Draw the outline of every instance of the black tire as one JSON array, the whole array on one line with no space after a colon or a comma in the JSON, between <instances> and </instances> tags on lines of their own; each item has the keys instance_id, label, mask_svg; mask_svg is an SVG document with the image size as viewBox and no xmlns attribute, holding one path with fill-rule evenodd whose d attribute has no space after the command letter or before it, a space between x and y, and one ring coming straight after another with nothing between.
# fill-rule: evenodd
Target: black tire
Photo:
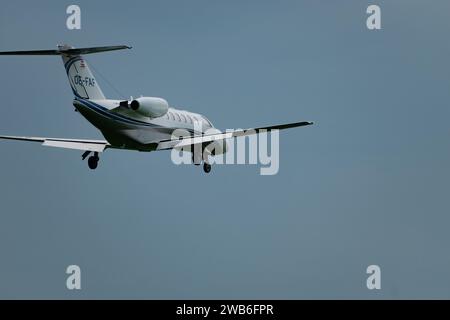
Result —
<instances>
[{"instance_id":1,"label":"black tire","mask_svg":"<svg viewBox=\"0 0 450 320\"><path fill-rule=\"evenodd\" d=\"M88 158L88 165L91 170L93 170L97 168L98 164L99 158L94 156L92 156Z\"/></svg>"},{"instance_id":2,"label":"black tire","mask_svg":"<svg viewBox=\"0 0 450 320\"><path fill-rule=\"evenodd\" d=\"M210 172L212 167L211 166L210 164L206 163L205 164L204 162L203 169L205 173L209 173Z\"/></svg>"}]
</instances>

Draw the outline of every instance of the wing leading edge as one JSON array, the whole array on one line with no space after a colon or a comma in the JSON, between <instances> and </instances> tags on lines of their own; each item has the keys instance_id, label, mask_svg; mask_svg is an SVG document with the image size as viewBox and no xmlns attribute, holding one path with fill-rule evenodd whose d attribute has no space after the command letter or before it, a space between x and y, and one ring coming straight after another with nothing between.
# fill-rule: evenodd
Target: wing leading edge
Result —
<instances>
[{"instance_id":1,"label":"wing leading edge","mask_svg":"<svg viewBox=\"0 0 450 320\"><path fill-rule=\"evenodd\" d=\"M185 137L180 137L180 139L164 140L159 142L155 150L167 150L175 148L179 148L191 145L202 143L206 143L210 142L223 140L243 136L247 136L260 133L261 131L280 130L304 126L312 125L313 122L305 122L300 122L277 125L269 126L265 127L253 128L242 130L238 130L230 132L222 132L214 134L198 135L189 136Z\"/></svg>"}]
</instances>

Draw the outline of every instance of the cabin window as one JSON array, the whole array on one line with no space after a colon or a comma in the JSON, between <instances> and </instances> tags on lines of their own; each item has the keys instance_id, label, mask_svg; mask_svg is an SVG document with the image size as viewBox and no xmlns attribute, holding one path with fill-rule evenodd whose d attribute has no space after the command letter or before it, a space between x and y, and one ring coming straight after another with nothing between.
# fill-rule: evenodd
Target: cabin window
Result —
<instances>
[{"instance_id":1,"label":"cabin window","mask_svg":"<svg viewBox=\"0 0 450 320\"><path fill-rule=\"evenodd\" d=\"M186 123L187 121L185 115L182 113L180 114L182 121Z\"/></svg>"},{"instance_id":2,"label":"cabin window","mask_svg":"<svg viewBox=\"0 0 450 320\"><path fill-rule=\"evenodd\" d=\"M177 121L181 122L181 119L179 114L175 112L174 115L175 113L175 117Z\"/></svg>"}]
</instances>

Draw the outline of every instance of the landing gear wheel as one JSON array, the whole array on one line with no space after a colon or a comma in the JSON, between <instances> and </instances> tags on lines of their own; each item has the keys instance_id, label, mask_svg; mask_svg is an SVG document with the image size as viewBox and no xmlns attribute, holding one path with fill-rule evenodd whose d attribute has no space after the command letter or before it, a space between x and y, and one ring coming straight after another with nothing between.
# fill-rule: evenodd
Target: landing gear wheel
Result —
<instances>
[{"instance_id":1,"label":"landing gear wheel","mask_svg":"<svg viewBox=\"0 0 450 320\"><path fill-rule=\"evenodd\" d=\"M203 169L205 173L209 173L210 172L212 167L211 166L210 164L206 163L203 164Z\"/></svg>"},{"instance_id":2,"label":"landing gear wheel","mask_svg":"<svg viewBox=\"0 0 450 320\"><path fill-rule=\"evenodd\" d=\"M93 170L97 168L98 164L99 158L98 156L92 156L88 158L88 164L89 168Z\"/></svg>"}]
</instances>

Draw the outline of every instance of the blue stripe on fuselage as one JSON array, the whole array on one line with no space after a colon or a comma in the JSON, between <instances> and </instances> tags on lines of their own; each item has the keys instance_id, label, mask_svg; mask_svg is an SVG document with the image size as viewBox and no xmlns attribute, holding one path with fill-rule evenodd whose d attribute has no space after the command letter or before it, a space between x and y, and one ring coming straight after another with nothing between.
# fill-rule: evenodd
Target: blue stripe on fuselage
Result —
<instances>
[{"instance_id":1,"label":"blue stripe on fuselage","mask_svg":"<svg viewBox=\"0 0 450 320\"><path fill-rule=\"evenodd\" d=\"M175 130L180 128L178 127L167 127L151 123L149 123L137 120L118 114L110 112L108 109L98 104L91 101L80 98L75 97L75 101L77 101L90 110L94 112L98 113L111 120L134 125L155 128L166 128ZM194 134L195 133L193 129L189 128L182 128Z\"/></svg>"},{"instance_id":2,"label":"blue stripe on fuselage","mask_svg":"<svg viewBox=\"0 0 450 320\"><path fill-rule=\"evenodd\" d=\"M82 104L84 106L106 117L111 120L121 121L126 123L129 124L145 126L150 127L161 127L161 126L141 121L130 118L125 116L110 112L109 109L106 108L100 105L88 100L82 99L76 96L75 100Z\"/></svg>"}]
</instances>

